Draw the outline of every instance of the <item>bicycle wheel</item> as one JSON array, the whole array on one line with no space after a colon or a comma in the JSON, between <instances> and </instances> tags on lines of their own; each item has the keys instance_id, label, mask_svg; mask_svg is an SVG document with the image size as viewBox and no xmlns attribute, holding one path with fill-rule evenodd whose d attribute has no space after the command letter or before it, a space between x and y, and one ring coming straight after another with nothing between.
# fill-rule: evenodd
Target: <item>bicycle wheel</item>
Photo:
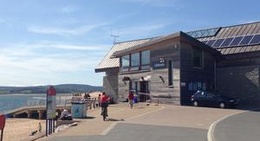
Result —
<instances>
[{"instance_id":1,"label":"bicycle wheel","mask_svg":"<svg viewBox=\"0 0 260 141\"><path fill-rule=\"evenodd\" d=\"M102 114L103 118L103 122L104 121L106 120L107 112L107 107L104 107L103 110L103 116Z\"/></svg>"}]
</instances>

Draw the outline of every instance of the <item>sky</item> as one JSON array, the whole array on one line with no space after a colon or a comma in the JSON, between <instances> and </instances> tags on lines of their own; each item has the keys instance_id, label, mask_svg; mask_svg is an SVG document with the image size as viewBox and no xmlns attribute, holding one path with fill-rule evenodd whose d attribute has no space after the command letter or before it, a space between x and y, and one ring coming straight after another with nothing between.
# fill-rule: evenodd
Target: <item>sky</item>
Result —
<instances>
[{"instance_id":1,"label":"sky","mask_svg":"<svg viewBox=\"0 0 260 141\"><path fill-rule=\"evenodd\" d=\"M114 41L119 42L165 35L180 31L191 31L201 29L260 21L260 0L254 0L247 1L239 0L0 0L0 86L29 86L46 85L69 84L86 84L96 86L102 86L104 73L95 73L95 68L100 62L113 45ZM119 36L114 39L113 36Z\"/></svg>"}]
</instances>

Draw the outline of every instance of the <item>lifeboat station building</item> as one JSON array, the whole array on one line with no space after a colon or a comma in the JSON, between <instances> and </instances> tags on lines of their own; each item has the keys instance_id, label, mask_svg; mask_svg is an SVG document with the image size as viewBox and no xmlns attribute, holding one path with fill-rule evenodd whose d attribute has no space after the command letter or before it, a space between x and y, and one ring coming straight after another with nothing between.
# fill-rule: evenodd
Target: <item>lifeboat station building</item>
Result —
<instances>
[{"instance_id":1,"label":"lifeboat station building","mask_svg":"<svg viewBox=\"0 0 260 141\"><path fill-rule=\"evenodd\" d=\"M212 90L217 91L221 94L229 96L240 98L240 104L255 106L260 106L260 22L242 24L222 27L217 27L186 32L181 31L167 35L144 39L140 39L115 43L100 63L95 69L95 72L105 72L103 83L104 91L108 93L116 102L125 101L130 90L134 91L137 96L139 101L144 101L149 100L178 105L191 105L190 98L192 94L198 90Z\"/></svg>"}]
</instances>

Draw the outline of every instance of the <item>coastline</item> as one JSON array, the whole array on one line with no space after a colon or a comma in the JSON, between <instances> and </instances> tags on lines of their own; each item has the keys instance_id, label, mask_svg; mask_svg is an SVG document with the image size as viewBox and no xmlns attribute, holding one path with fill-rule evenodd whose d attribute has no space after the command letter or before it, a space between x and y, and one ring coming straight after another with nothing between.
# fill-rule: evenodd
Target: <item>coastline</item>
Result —
<instances>
[{"instance_id":1,"label":"coastline","mask_svg":"<svg viewBox=\"0 0 260 141\"><path fill-rule=\"evenodd\" d=\"M46 127L46 120L44 119L40 119L22 118L7 118L3 134L3 140L6 141L22 141L35 138L38 136L42 136L45 135ZM58 99L56 100L61 101L71 99L72 95L60 95ZM34 136L30 136L32 132L37 130L38 128L38 124L41 123L42 127L42 131L41 133L37 132ZM95 95L99 94L101 92L92 92L90 96L95 97ZM80 95L82 98L84 94L80 94Z\"/></svg>"}]
</instances>

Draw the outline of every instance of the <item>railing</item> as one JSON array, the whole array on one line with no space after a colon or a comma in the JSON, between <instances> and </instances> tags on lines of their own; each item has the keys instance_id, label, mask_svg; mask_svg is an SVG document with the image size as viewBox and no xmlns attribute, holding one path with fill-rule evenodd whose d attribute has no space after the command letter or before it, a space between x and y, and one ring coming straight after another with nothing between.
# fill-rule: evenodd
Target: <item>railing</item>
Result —
<instances>
[{"instance_id":1,"label":"railing","mask_svg":"<svg viewBox=\"0 0 260 141\"><path fill-rule=\"evenodd\" d=\"M177 98L171 95L160 95L149 93L145 93L139 92L139 99L142 94L144 97L144 102L151 103L155 103L157 105L164 103L170 104L171 102L171 104L174 103L174 99Z\"/></svg>"},{"instance_id":2,"label":"railing","mask_svg":"<svg viewBox=\"0 0 260 141\"><path fill-rule=\"evenodd\" d=\"M46 98L41 98L43 99L37 99L27 100L26 105L25 103L25 107L31 107L42 106L46 106ZM61 105L65 106L71 102L72 96L57 96L56 99L56 105L63 106Z\"/></svg>"}]
</instances>

